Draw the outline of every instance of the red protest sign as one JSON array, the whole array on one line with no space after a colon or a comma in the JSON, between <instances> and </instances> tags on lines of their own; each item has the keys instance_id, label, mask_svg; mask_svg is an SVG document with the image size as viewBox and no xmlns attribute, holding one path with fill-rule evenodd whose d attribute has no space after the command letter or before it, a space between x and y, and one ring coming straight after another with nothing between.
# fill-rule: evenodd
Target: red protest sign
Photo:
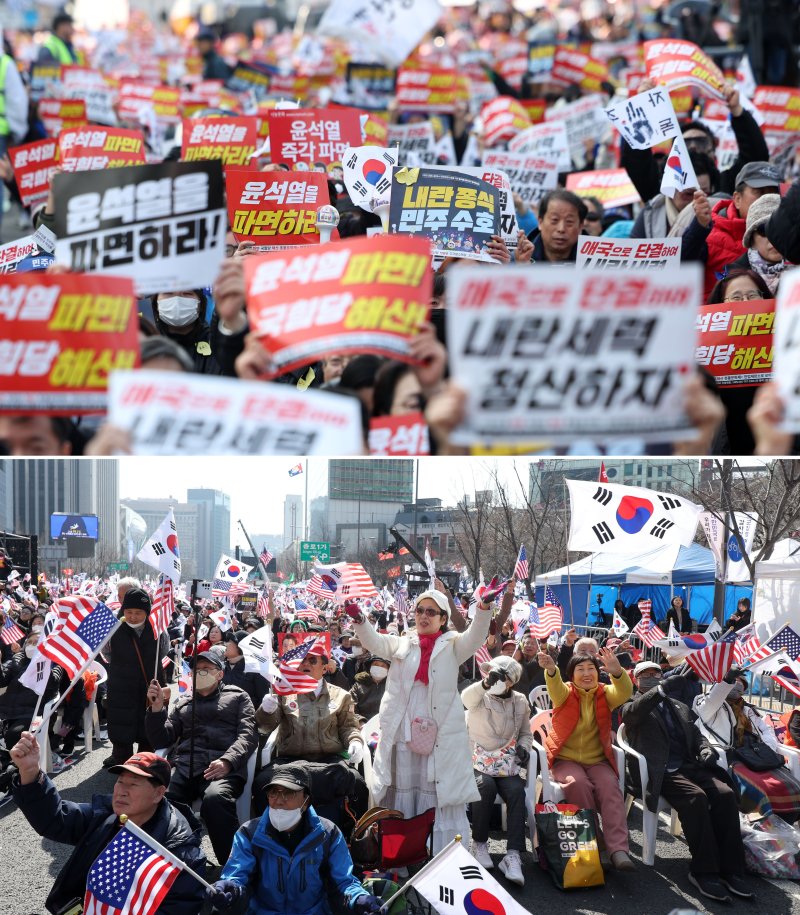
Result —
<instances>
[{"instance_id":1,"label":"red protest sign","mask_svg":"<svg viewBox=\"0 0 800 915\"><path fill-rule=\"evenodd\" d=\"M350 146L361 146L361 132L359 112L355 109L300 109L294 110L273 110L268 113L272 162L293 166L304 164L310 168L318 164L323 165L341 163L344 153Z\"/></svg>"},{"instance_id":2,"label":"red protest sign","mask_svg":"<svg viewBox=\"0 0 800 915\"><path fill-rule=\"evenodd\" d=\"M566 188L581 196L594 196L602 202L605 209L607 209L639 202L640 197L625 169L619 168L574 173L568 174Z\"/></svg>"},{"instance_id":3,"label":"red protest sign","mask_svg":"<svg viewBox=\"0 0 800 915\"><path fill-rule=\"evenodd\" d=\"M601 91L603 83L611 81L607 63L595 59L589 54L574 47L559 45L555 50L551 75L552 80L559 81L572 85L576 85L589 92Z\"/></svg>"},{"instance_id":4,"label":"red protest sign","mask_svg":"<svg viewBox=\"0 0 800 915\"><path fill-rule=\"evenodd\" d=\"M56 165L56 139L48 139L9 149L9 154L12 167L23 206L34 206L47 199L50 177Z\"/></svg>"},{"instance_id":5,"label":"red protest sign","mask_svg":"<svg viewBox=\"0 0 800 915\"><path fill-rule=\"evenodd\" d=\"M3 324L3 338L0 343L0 412L30 412L67 415L101 412L105 409L108 377L111 370L135 368L139 362L138 323L133 281L127 278L78 274L45 275L40 273L22 273L0 277L0 319Z\"/></svg>"},{"instance_id":6,"label":"red protest sign","mask_svg":"<svg viewBox=\"0 0 800 915\"><path fill-rule=\"evenodd\" d=\"M87 124L86 105L83 100L59 99L40 99L37 108L38 114L48 134L53 137L57 136L61 130L81 127Z\"/></svg>"},{"instance_id":7,"label":"red protest sign","mask_svg":"<svg viewBox=\"0 0 800 915\"><path fill-rule=\"evenodd\" d=\"M396 83L396 103L399 110L405 110L448 113L453 111L457 100L469 100L469 81L456 70L434 67L421 69L405 67L398 71Z\"/></svg>"},{"instance_id":8,"label":"red protest sign","mask_svg":"<svg viewBox=\"0 0 800 915\"><path fill-rule=\"evenodd\" d=\"M180 99L180 89L162 85L151 85L134 80L122 80L120 84L118 107L118 115L121 120L137 122L150 111L156 120L166 123L177 124L181 121Z\"/></svg>"},{"instance_id":9,"label":"red protest sign","mask_svg":"<svg viewBox=\"0 0 800 915\"><path fill-rule=\"evenodd\" d=\"M697 316L698 341L696 353L697 363L706 367L721 386L743 386L760 384L770 380L772 372L773 352L773 329L775 314L775 300L751 300L702 306Z\"/></svg>"},{"instance_id":10,"label":"red protest sign","mask_svg":"<svg viewBox=\"0 0 800 915\"><path fill-rule=\"evenodd\" d=\"M481 110L481 117L484 127L484 139L486 146L491 147L499 143L507 141L532 125L526 110L518 100L503 96L484 104Z\"/></svg>"},{"instance_id":11,"label":"red protest sign","mask_svg":"<svg viewBox=\"0 0 800 915\"><path fill-rule=\"evenodd\" d=\"M369 442L369 454L381 456L422 456L430 454L429 432L424 416L420 411L403 415L378 417L370 419Z\"/></svg>"},{"instance_id":12,"label":"red protest sign","mask_svg":"<svg viewBox=\"0 0 800 915\"><path fill-rule=\"evenodd\" d=\"M145 145L143 136L140 131L110 127L92 126L79 129L62 130L58 138L59 158L61 167L67 172L101 170L129 165L145 164Z\"/></svg>"},{"instance_id":13,"label":"red protest sign","mask_svg":"<svg viewBox=\"0 0 800 915\"><path fill-rule=\"evenodd\" d=\"M764 117L763 129L767 132L800 133L800 89L784 87L761 86L756 89L753 100L754 105L761 111Z\"/></svg>"},{"instance_id":14,"label":"red protest sign","mask_svg":"<svg viewBox=\"0 0 800 915\"><path fill-rule=\"evenodd\" d=\"M313 252L281 252L244 258L249 324L271 356L275 368L273 376L311 363L328 353L372 353L409 362L408 344L428 315L432 283L430 268L430 247L427 239L381 235L326 244Z\"/></svg>"},{"instance_id":15,"label":"red protest sign","mask_svg":"<svg viewBox=\"0 0 800 915\"><path fill-rule=\"evenodd\" d=\"M227 173L226 185L229 223L238 241L250 241L257 245L267 245L279 247L320 243L320 236L316 226L316 214L319 207L330 203L327 179L325 175L317 172L267 172L236 170Z\"/></svg>"},{"instance_id":16,"label":"red protest sign","mask_svg":"<svg viewBox=\"0 0 800 915\"><path fill-rule=\"evenodd\" d=\"M647 77L658 83L664 85L669 89L691 86L695 86L712 97L723 98L721 90L725 83L723 74L710 57L694 43L684 40L649 40L644 43L644 60Z\"/></svg>"},{"instance_id":17,"label":"red protest sign","mask_svg":"<svg viewBox=\"0 0 800 915\"><path fill-rule=\"evenodd\" d=\"M256 147L258 131L257 117L209 117L194 119L184 119L183 124L181 157L183 161L194 161L220 159L226 166L247 166Z\"/></svg>"}]
</instances>

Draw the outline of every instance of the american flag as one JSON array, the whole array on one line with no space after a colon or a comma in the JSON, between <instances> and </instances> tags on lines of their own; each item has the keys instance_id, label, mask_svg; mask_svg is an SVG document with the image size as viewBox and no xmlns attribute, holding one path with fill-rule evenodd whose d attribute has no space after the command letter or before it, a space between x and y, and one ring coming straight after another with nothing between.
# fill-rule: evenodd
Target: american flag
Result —
<instances>
[{"instance_id":1,"label":"american flag","mask_svg":"<svg viewBox=\"0 0 800 915\"><path fill-rule=\"evenodd\" d=\"M637 636L644 642L647 647L651 648L655 647L655 643L666 638L666 634L653 622L648 608L648 613L642 612L642 618L636 625L633 630L633 634ZM644 603L650 604L650 601L645 602L643 601L638 604L641 610Z\"/></svg>"},{"instance_id":2,"label":"american flag","mask_svg":"<svg viewBox=\"0 0 800 915\"><path fill-rule=\"evenodd\" d=\"M360 563L341 563L333 566L319 567L315 570L314 574L306 589L311 594L328 599L332 599L341 605L349 600L360 598L371 598L377 596L378 592L371 579Z\"/></svg>"},{"instance_id":3,"label":"american flag","mask_svg":"<svg viewBox=\"0 0 800 915\"><path fill-rule=\"evenodd\" d=\"M166 632L171 621L174 610L174 587L171 578L161 575L159 585L152 597L152 606L149 619L156 641L162 633Z\"/></svg>"},{"instance_id":4,"label":"american flag","mask_svg":"<svg viewBox=\"0 0 800 915\"><path fill-rule=\"evenodd\" d=\"M262 589L259 593L256 610L256 615L260 618L264 619L268 618L270 612L269 608L268 589Z\"/></svg>"},{"instance_id":5,"label":"american flag","mask_svg":"<svg viewBox=\"0 0 800 915\"><path fill-rule=\"evenodd\" d=\"M130 824L126 823L95 861L89 871L86 884L87 889L84 901L84 915L152 915L156 913L182 868L164 849L151 847L130 829Z\"/></svg>"},{"instance_id":6,"label":"american flag","mask_svg":"<svg viewBox=\"0 0 800 915\"><path fill-rule=\"evenodd\" d=\"M266 548L266 545L262 545L262 550L259 556L260 560L266 569L270 561L274 558L272 553Z\"/></svg>"},{"instance_id":7,"label":"american flag","mask_svg":"<svg viewBox=\"0 0 800 915\"><path fill-rule=\"evenodd\" d=\"M85 600L69 616L64 624L39 645L40 653L63 668L71 680L76 675L83 665L93 658L121 623L107 606L95 600ZM91 603L92 607L84 606Z\"/></svg>"},{"instance_id":8,"label":"american flag","mask_svg":"<svg viewBox=\"0 0 800 915\"><path fill-rule=\"evenodd\" d=\"M643 599L638 601L638 608L643 618L646 616L649 618L652 612L652 601L648 599Z\"/></svg>"},{"instance_id":9,"label":"american flag","mask_svg":"<svg viewBox=\"0 0 800 915\"><path fill-rule=\"evenodd\" d=\"M394 597L396 610L398 614L406 616L408 611L408 593L406 588L400 587L396 588Z\"/></svg>"},{"instance_id":10,"label":"american flag","mask_svg":"<svg viewBox=\"0 0 800 915\"><path fill-rule=\"evenodd\" d=\"M299 694L311 692L317 687L319 681L299 671L299 666L317 643L318 639L312 638L304 641L298 646L285 653L279 660L277 672L273 672L272 682L274 694L281 695Z\"/></svg>"},{"instance_id":11,"label":"american flag","mask_svg":"<svg viewBox=\"0 0 800 915\"><path fill-rule=\"evenodd\" d=\"M298 598L295 598L294 605L295 614L298 619L317 621L319 620L319 614L317 610L312 607L310 607L302 600Z\"/></svg>"},{"instance_id":12,"label":"american flag","mask_svg":"<svg viewBox=\"0 0 800 915\"><path fill-rule=\"evenodd\" d=\"M545 593L545 603L542 608L538 608L535 602L531 602L528 623L529 629L537 639L547 639L551 632L561 630L563 622L563 609L552 591L546 586Z\"/></svg>"},{"instance_id":13,"label":"american flag","mask_svg":"<svg viewBox=\"0 0 800 915\"><path fill-rule=\"evenodd\" d=\"M519 580L527 580L529 576L529 566L526 552L524 544L520 546L520 547L513 574Z\"/></svg>"},{"instance_id":14,"label":"american flag","mask_svg":"<svg viewBox=\"0 0 800 915\"><path fill-rule=\"evenodd\" d=\"M762 645L756 634L755 624L751 624L736 632L737 639L734 657L737 664L741 664L751 657Z\"/></svg>"},{"instance_id":15,"label":"american flag","mask_svg":"<svg viewBox=\"0 0 800 915\"><path fill-rule=\"evenodd\" d=\"M485 644L476 651L474 656L477 664L488 663L491 659L491 655L489 651L488 646Z\"/></svg>"},{"instance_id":16,"label":"american flag","mask_svg":"<svg viewBox=\"0 0 800 915\"><path fill-rule=\"evenodd\" d=\"M25 638L25 634L9 615L0 631L0 641L6 645L10 645Z\"/></svg>"},{"instance_id":17,"label":"american flag","mask_svg":"<svg viewBox=\"0 0 800 915\"><path fill-rule=\"evenodd\" d=\"M719 683L731 667L734 661L737 640L735 632L731 631L705 648L698 651L691 652L685 657L686 662L699 676L702 680L712 683Z\"/></svg>"},{"instance_id":18,"label":"american flag","mask_svg":"<svg viewBox=\"0 0 800 915\"><path fill-rule=\"evenodd\" d=\"M240 582L229 582L223 579L214 579L212 583L212 596L217 597L234 597L246 593L249 589L246 583Z\"/></svg>"},{"instance_id":19,"label":"american flag","mask_svg":"<svg viewBox=\"0 0 800 915\"><path fill-rule=\"evenodd\" d=\"M750 658L751 662L761 660L778 651L784 651L792 660L796 660L800 655L800 635L787 623L753 652Z\"/></svg>"}]
</instances>

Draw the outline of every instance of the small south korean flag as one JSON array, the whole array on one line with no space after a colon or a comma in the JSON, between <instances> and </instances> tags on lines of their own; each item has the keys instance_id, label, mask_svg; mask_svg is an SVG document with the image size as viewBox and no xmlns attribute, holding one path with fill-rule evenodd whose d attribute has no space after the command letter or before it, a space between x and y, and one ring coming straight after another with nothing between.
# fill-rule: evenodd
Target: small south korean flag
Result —
<instances>
[{"instance_id":1,"label":"small south korean flag","mask_svg":"<svg viewBox=\"0 0 800 915\"><path fill-rule=\"evenodd\" d=\"M698 188L698 181L683 136L679 134L674 140L665 165L660 190L663 195L672 199L677 193Z\"/></svg>"}]
</instances>

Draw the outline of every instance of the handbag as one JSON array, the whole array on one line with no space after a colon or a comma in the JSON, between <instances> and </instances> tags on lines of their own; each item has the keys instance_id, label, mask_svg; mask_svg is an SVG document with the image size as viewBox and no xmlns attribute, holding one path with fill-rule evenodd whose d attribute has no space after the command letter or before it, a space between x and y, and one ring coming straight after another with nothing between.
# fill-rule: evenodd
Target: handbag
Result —
<instances>
[{"instance_id":1,"label":"handbag","mask_svg":"<svg viewBox=\"0 0 800 915\"><path fill-rule=\"evenodd\" d=\"M756 772L768 771L784 767L784 758L767 744L750 733L744 733L745 740L741 747L731 749L731 755L734 761L740 762L749 769Z\"/></svg>"},{"instance_id":2,"label":"handbag","mask_svg":"<svg viewBox=\"0 0 800 915\"><path fill-rule=\"evenodd\" d=\"M438 733L438 727L435 720L430 718L418 716L411 720L411 738L408 744L411 751L419 755L427 756L432 753Z\"/></svg>"},{"instance_id":3,"label":"handbag","mask_svg":"<svg viewBox=\"0 0 800 915\"><path fill-rule=\"evenodd\" d=\"M403 819L403 814L398 810L378 806L370 808L358 821L353 828L350 840L350 852L355 863L364 866L376 866L380 856L380 851L378 839L378 824L381 820L389 818L396 819Z\"/></svg>"},{"instance_id":4,"label":"handbag","mask_svg":"<svg viewBox=\"0 0 800 915\"><path fill-rule=\"evenodd\" d=\"M561 889L580 888L604 885L605 881L596 836L594 811L565 804L555 804L551 803L535 806L535 820L539 843L538 852L540 865L549 871L556 886Z\"/></svg>"},{"instance_id":5,"label":"handbag","mask_svg":"<svg viewBox=\"0 0 800 915\"><path fill-rule=\"evenodd\" d=\"M508 744L495 750L488 750L476 742L473 746L473 768L482 773L494 777L510 776L520 774L519 761L516 756L516 740L512 739Z\"/></svg>"}]
</instances>

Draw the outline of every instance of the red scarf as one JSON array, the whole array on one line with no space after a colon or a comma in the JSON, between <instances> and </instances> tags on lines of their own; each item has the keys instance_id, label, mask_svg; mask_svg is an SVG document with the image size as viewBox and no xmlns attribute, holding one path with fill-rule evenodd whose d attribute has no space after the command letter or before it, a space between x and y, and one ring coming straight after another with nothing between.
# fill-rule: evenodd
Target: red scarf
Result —
<instances>
[{"instance_id":1,"label":"red scarf","mask_svg":"<svg viewBox=\"0 0 800 915\"><path fill-rule=\"evenodd\" d=\"M441 631L434 634L418 634L421 653L419 666L414 679L426 685L429 683L429 666L432 652L435 643L442 633Z\"/></svg>"}]
</instances>

